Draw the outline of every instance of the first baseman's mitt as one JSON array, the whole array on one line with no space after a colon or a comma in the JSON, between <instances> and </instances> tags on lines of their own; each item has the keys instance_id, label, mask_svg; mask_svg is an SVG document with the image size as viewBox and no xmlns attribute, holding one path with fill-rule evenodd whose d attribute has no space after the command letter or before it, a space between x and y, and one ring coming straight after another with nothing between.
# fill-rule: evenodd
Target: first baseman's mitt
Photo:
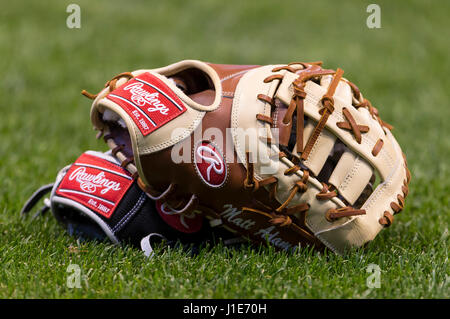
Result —
<instances>
[{"instance_id":1,"label":"first baseman's mitt","mask_svg":"<svg viewBox=\"0 0 450 319\"><path fill-rule=\"evenodd\" d=\"M178 214L187 214L197 209L218 224L258 242L269 242L279 248L290 250L306 244L322 249L326 246L339 254L352 247L359 247L374 239L380 230L392 223L394 214L402 211L410 177L403 153L391 132L391 127L381 119L376 108L362 95L357 86L342 77L343 70L322 69L321 63L291 63L287 65L250 66L209 64L194 60L186 60L162 68L123 73L115 77L96 95L82 92L94 100L91 111L92 124L104 135L105 141L130 172L138 172L140 185L153 199L165 202Z\"/></svg>"}]
</instances>

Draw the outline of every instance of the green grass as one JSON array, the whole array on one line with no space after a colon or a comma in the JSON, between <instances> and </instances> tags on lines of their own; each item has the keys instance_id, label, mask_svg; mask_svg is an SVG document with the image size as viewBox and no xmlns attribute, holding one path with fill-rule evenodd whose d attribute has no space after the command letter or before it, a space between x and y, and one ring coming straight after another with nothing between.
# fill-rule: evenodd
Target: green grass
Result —
<instances>
[{"instance_id":1,"label":"green grass","mask_svg":"<svg viewBox=\"0 0 450 319\"><path fill-rule=\"evenodd\" d=\"M450 179L449 165L450 151L450 96L449 21L450 3L443 1L426 2L376 1L381 7L382 29L367 29L366 24L368 1L134 1L133 5L119 1L76 1L82 8L82 28L70 30L66 26L66 6L74 1L19 1L3 2L0 20L0 298L367 298L449 298L448 236ZM105 150L104 143L95 139L89 119L90 102L79 94L82 88L94 92L115 74L140 68L155 68L186 58L193 58L217 63L262 64L323 60L328 68L344 68L346 77L355 82L378 109L385 120L395 126L394 133L407 156L413 176L406 207L392 227L382 232L369 246L346 257L302 251L294 255L275 252L271 248L237 251L218 246L193 258L178 250L169 250L150 260L134 249L106 244L79 243L64 233L51 216L31 222L20 220L19 210L26 199L39 185L53 181L57 171L87 149ZM71 263L80 265L84 278L79 289L66 287L67 268ZM381 288L368 290L366 268L373 263L381 267ZM80 246L79 252L71 252L70 246Z\"/></svg>"}]
</instances>

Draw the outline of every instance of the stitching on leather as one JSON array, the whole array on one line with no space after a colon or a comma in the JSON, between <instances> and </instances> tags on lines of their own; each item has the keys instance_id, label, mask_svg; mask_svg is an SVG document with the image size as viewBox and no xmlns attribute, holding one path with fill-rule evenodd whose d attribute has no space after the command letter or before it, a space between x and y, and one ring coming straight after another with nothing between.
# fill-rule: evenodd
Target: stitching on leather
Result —
<instances>
[{"instance_id":1,"label":"stitching on leather","mask_svg":"<svg viewBox=\"0 0 450 319\"><path fill-rule=\"evenodd\" d=\"M228 91L223 91L222 94L222 96L227 97L233 97L234 99L234 92Z\"/></svg>"},{"instance_id":2,"label":"stitching on leather","mask_svg":"<svg viewBox=\"0 0 450 319\"><path fill-rule=\"evenodd\" d=\"M369 210L372 204L373 205L384 192L386 188L391 187L393 182L393 176L395 172L399 169L399 164L391 175L384 182L379 185L378 186L371 195L366 201L363 205L362 208ZM395 192L391 192L396 200L396 194L397 192L394 191ZM393 200L389 200L387 202L389 203ZM387 209L391 210L390 206L388 204L389 208ZM382 213L383 209L382 211L381 209L381 215Z\"/></svg>"},{"instance_id":3,"label":"stitching on leather","mask_svg":"<svg viewBox=\"0 0 450 319\"><path fill-rule=\"evenodd\" d=\"M346 175L346 176L341 184L338 188L341 191L345 191L349 185L351 178L352 180L355 174L359 169L359 166L360 168L362 162L359 156L357 156L355 160L354 164L352 168Z\"/></svg>"},{"instance_id":4,"label":"stitching on leather","mask_svg":"<svg viewBox=\"0 0 450 319\"><path fill-rule=\"evenodd\" d=\"M278 128L278 122L279 108L276 108L273 116L274 122L274 128Z\"/></svg>"},{"instance_id":5,"label":"stitching on leather","mask_svg":"<svg viewBox=\"0 0 450 319\"><path fill-rule=\"evenodd\" d=\"M240 71L227 76L219 80L222 82L223 82L230 79L234 77L245 73L251 70L242 70L244 71Z\"/></svg>"},{"instance_id":6,"label":"stitching on leather","mask_svg":"<svg viewBox=\"0 0 450 319\"><path fill-rule=\"evenodd\" d=\"M133 207L119 222L111 231L115 234L120 231L131 218L132 217L136 214L139 209L141 208L145 201L147 196L143 191L137 202Z\"/></svg>"}]
</instances>

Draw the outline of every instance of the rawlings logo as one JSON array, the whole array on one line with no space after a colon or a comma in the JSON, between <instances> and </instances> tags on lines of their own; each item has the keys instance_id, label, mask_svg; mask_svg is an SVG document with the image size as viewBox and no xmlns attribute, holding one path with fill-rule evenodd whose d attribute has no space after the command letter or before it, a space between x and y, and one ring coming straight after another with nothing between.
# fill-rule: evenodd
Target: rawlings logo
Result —
<instances>
[{"instance_id":1,"label":"rawlings logo","mask_svg":"<svg viewBox=\"0 0 450 319\"><path fill-rule=\"evenodd\" d=\"M204 181L210 186L215 187L219 187L225 182L226 178L226 166L222 154L211 143L207 142L203 142L198 145L195 151L194 158L197 171Z\"/></svg>"},{"instance_id":2,"label":"rawlings logo","mask_svg":"<svg viewBox=\"0 0 450 319\"><path fill-rule=\"evenodd\" d=\"M115 103L123 109L136 125L142 135L146 136L179 116L187 110L183 103L165 82L149 72L145 72L125 83L108 94L107 98Z\"/></svg>"},{"instance_id":3,"label":"rawlings logo","mask_svg":"<svg viewBox=\"0 0 450 319\"><path fill-rule=\"evenodd\" d=\"M96 175L92 174L86 173L86 167L79 167L71 173L69 177L69 181L76 180L80 184L80 188L87 193L95 193L98 187L102 189L100 192L101 194L105 194L111 190L115 191L119 191L121 188L119 182L112 181L106 178L104 173L102 172Z\"/></svg>"},{"instance_id":4,"label":"rawlings logo","mask_svg":"<svg viewBox=\"0 0 450 319\"><path fill-rule=\"evenodd\" d=\"M224 170L224 164L222 159L218 153L213 149L207 146L203 146L198 147L197 150L197 155L203 160L210 164L209 165L206 171L207 175L207 179L209 183L211 179L210 177L211 169L215 169L213 170L218 174L222 174Z\"/></svg>"},{"instance_id":5,"label":"rawlings logo","mask_svg":"<svg viewBox=\"0 0 450 319\"><path fill-rule=\"evenodd\" d=\"M158 92L151 93L147 91L143 88L144 84L143 83L135 82L124 87L123 90L130 91L131 95L131 100L136 104L141 107L146 106L144 105L148 104L152 107L147 107L147 111L152 112L158 112L163 115L167 115L170 109L160 101Z\"/></svg>"}]
</instances>

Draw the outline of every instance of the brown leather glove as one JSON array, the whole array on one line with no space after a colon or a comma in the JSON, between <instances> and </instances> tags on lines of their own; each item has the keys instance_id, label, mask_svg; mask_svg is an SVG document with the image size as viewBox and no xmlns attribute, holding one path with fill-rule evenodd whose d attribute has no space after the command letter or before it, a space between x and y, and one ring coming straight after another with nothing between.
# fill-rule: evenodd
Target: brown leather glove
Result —
<instances>
[{"instance_id":1,"label":"brown leather glove","mask_svg":"<svg viewBox=\"0 0 450 319\"><path fill-rule=\"evenodd\" d=\"M122 166L138 176L139 186L154 199L164 202L176 214L190 214L195 210L211 219L212 224L221 225L256 242L268 242L281 249L293 250L303 245L311 245L318 249L329 248L339 254L352 247L359 247L372 240L382 228L391 225L394 215L403 208L410 177L402 151L391 133L391 127L381 119L377 111L354 84L342 77L343 71L323 69L320 63L293 63L285 65L250 66L212 64L194 60L185 60L159 69L140 70L115 76L98 95L84 94L94 99L91 111L91 121L101 133L114 154L122 160Z\"/></svg>"}]
</instances>

